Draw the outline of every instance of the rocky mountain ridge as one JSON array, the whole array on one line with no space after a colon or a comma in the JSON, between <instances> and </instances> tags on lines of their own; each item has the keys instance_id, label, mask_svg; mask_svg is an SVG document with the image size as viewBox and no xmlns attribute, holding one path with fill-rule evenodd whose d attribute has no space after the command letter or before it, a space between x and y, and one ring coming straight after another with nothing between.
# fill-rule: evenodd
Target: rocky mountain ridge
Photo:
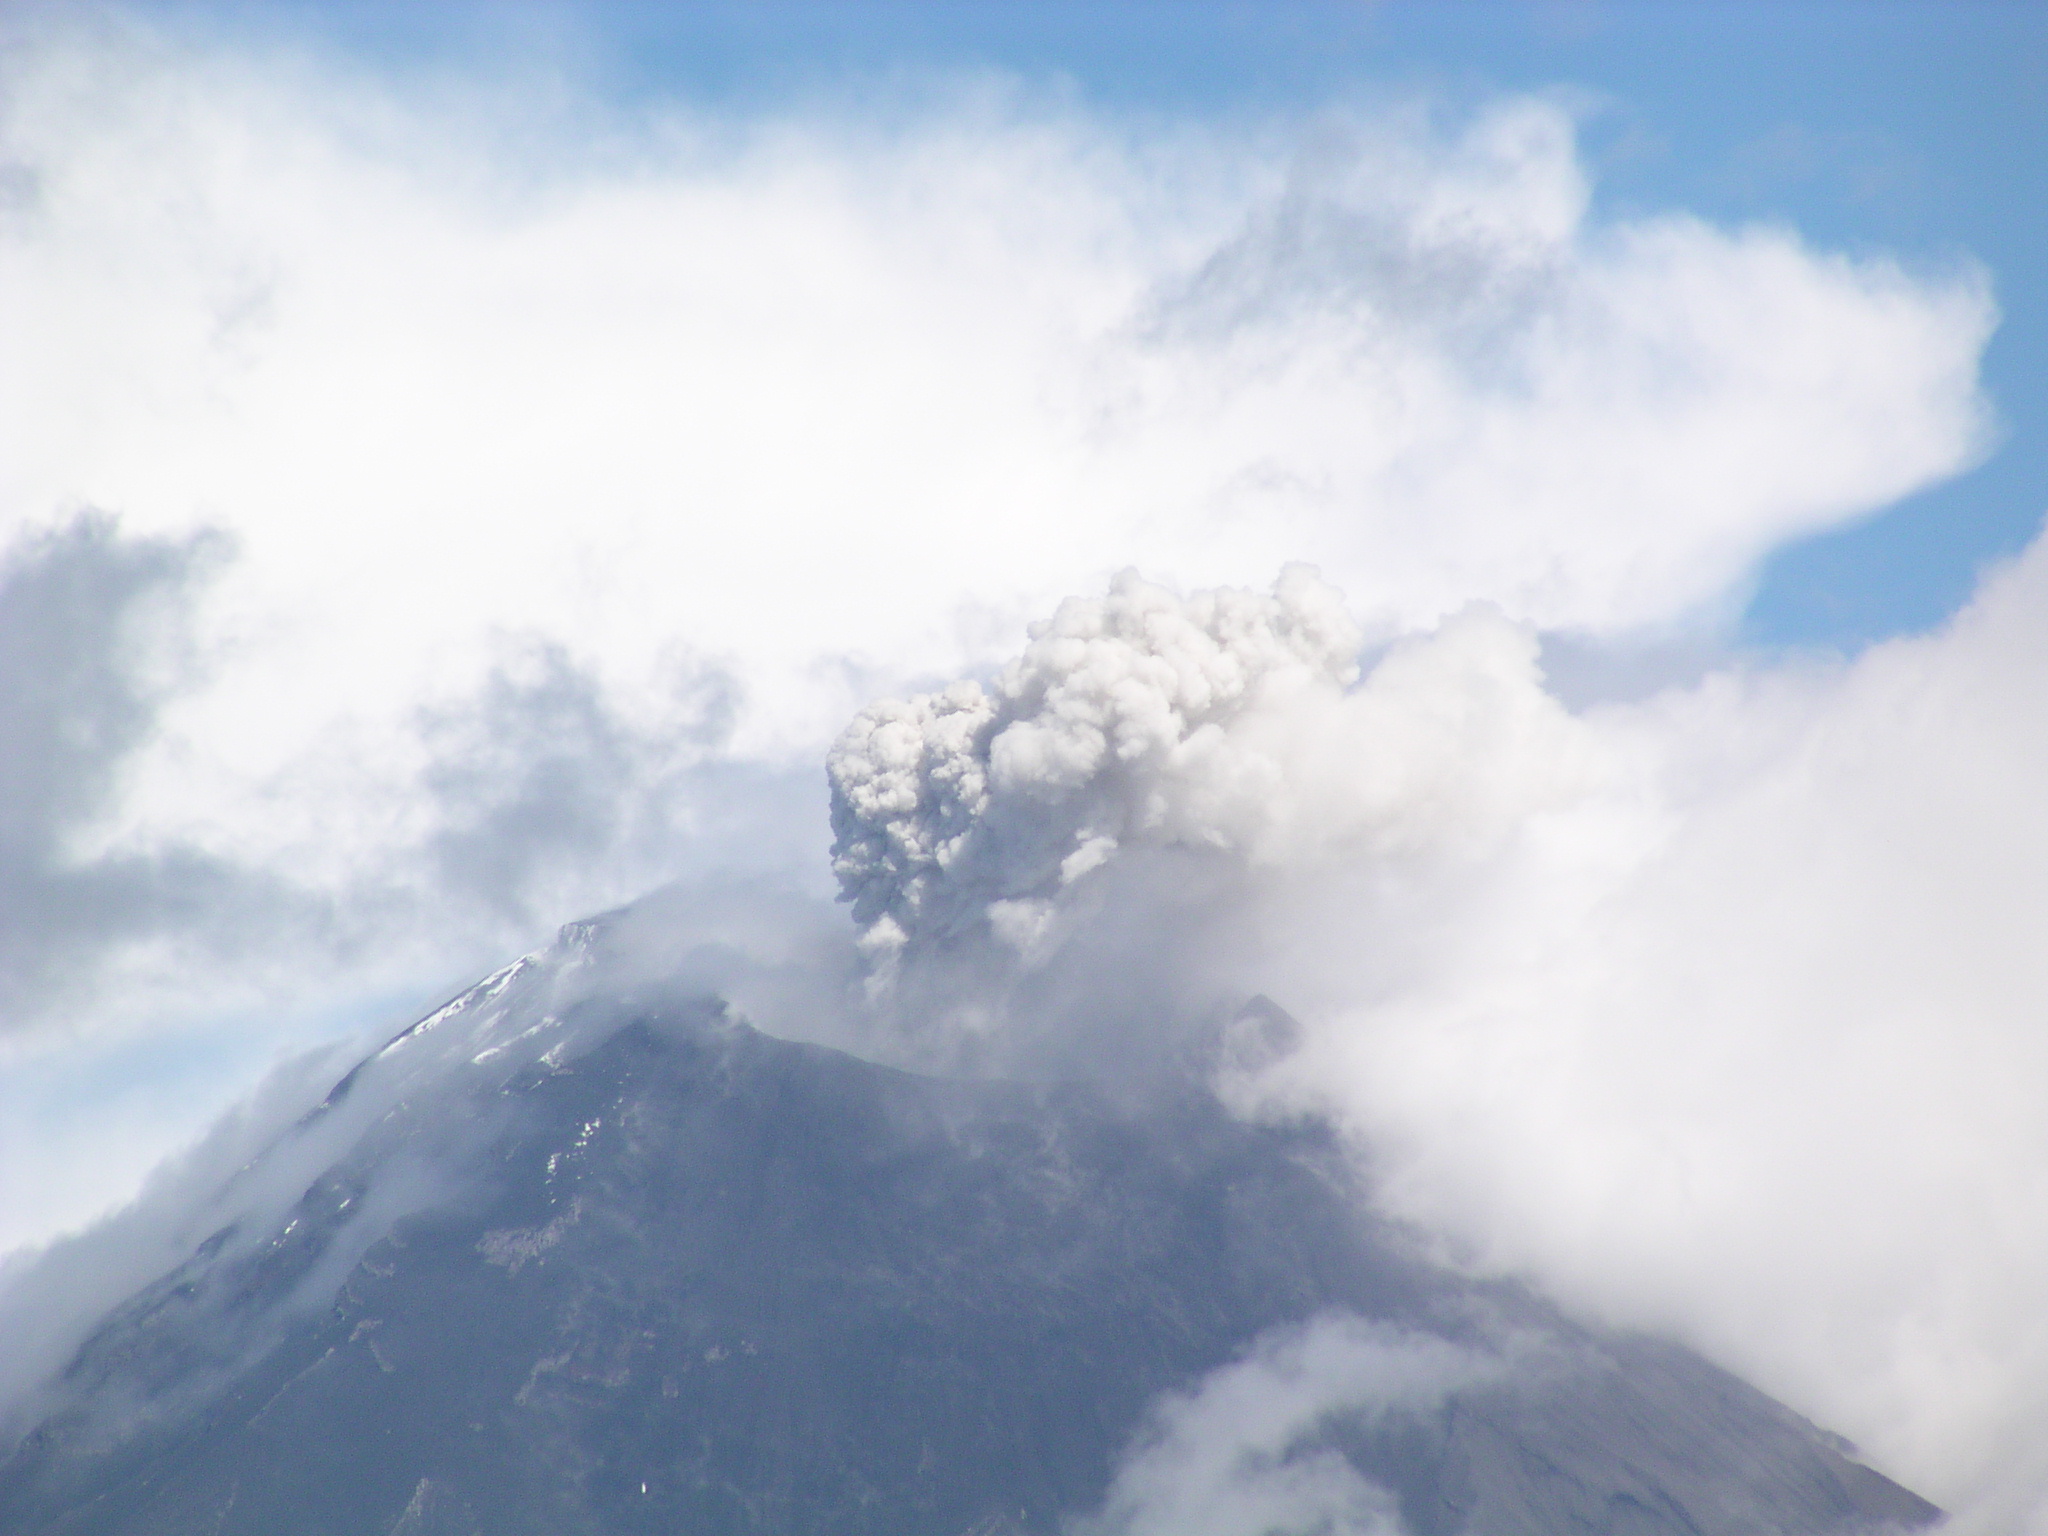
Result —
<instances>
[{"instance_id":1,"label":"rocky mountain ridge","mask_svg":"<svg viewBox=\"0 0 2048 1536\"><path fill-rule=\"evenodd\" d=\"M710 998L658 984L612 984L601 921L480 985L364 1062L266 1156L308 1159L302 1193L274 1219L231 1222L102 1322L67 1366L33 1427L0 1462L0 1529L23 1536L559 1536L665 1532L846 1536L1142 1536L1169 1528L1127 1472L1171 1441L1172 1415L1261 1344L1337 1317L1480 1365L1398 1402L1363 1377L1267 1450L1230 1448L1219 1477L1289 1478L1306 1467L1371 1496L1317 1528L1441 1535L1872 1533L1925 1526L1938 1512L1856 1461L1841 1443L1682 1349L1580 1329L1517 1286L1477 1282L1430 1263L1406 1233L1366 1216L1343 1151L1318 1127L1244 1125L1199 1090L1132 1107L1081 1086L935 1080L757 1033Z\"/></svg>"}]
</instances>

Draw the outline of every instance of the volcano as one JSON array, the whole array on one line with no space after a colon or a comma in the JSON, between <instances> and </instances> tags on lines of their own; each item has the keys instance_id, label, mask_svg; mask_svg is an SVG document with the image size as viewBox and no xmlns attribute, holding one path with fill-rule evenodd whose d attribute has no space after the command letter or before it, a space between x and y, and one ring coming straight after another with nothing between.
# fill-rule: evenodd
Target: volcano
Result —
<instances>
[{"instance_id":1,"label":"volcano","mask_svg":"<svg viewBox=\"0 0 2048 1536\"><path fill-rule=\"evenodd\" d=\"M674 981L625 980L601 918L467 992L357 1066L221 1193L232 1218L88 1333L0 1463L0 1529L17 1536L548 1536L590 1533L961 1536L1167 1531L1124 1477L1219 1378L1269 1341L1336 1317L1479 1365L1398 1401L1363 1378L1269 1446L1229 1449L1218 1477L1288 1478L1303 1467L1372 1493L1366 1512L1235 1532L1219 1508L1203 1532L1617 1533L1872 1533L1925 1527L1939 1512L1856 1460L1849 1446L1676 1346L1576 1325L1522 1286L1473 1278L1432 1258L1414 1233L1368 1214L1354 1160L1317 1124L1247 1125L1197 1084L1128 1103L1083 1085L923 1077L755 1031L713 997ZM283 1185L290 1196L269 1206L235 1191Z\"/></svg>"}]
</instances>

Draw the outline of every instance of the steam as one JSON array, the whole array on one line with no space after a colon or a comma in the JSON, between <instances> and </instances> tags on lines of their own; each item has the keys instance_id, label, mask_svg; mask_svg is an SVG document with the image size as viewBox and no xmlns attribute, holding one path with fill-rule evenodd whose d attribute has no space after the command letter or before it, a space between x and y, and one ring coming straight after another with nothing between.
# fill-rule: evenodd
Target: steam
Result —
<instances>
[{"instance_id":1,"label":"steam","mask_svg":"<svg viewBox=\"0 0 2048 1536\"><path fill-rule=\"evenodd\" d=\"M1763 553L1957 472L1987 440L1976 367L1995 315L1985 276L1819 253L1784 231L1596 215L1569 113L1544 100L1498 100L1460 119L1383 109L1233 134L1133 126L1015 89L946 94L889 130L819 111L733 124L667 106L625 121L563 87L493 99L390 85L334 60L185 45L114 17L72 28L51 12L0 48L0 424L0 707L11 734L0 852L0 985L10 1069L189 1030L239 1061L87 1189L63 1181L120 1115L101 1108L7 1146L7 1245L72 1227L133 1189L145 1160L194 1130L284 1042L380 1023L586 911L682 878L730 933L645 938L777 1030L828 1033L920 1064L1132 1075L1265 994L1304 1025L1292 1054L1232 1053L1219 1086L1245 1114L1327 1113L1374 1147L1382 1202L1597 1314L1673 1331L1830 1426L1983 1530L2048 1529L2048 1135L2042 1128L2048 556L2038 544L1946 628L1842 662L1715 659L1714 627ZM1557 631L1590 645L1704 634L1692 680L1634 702L1567 709L1541 665ZM1330 1464L1281 1461L1246 1508L1324 1507L1369 1529L1381 1506ZM805 896L823 839L819 754L858 708L830 759L834 860L862 940L862 981ZM100 1274L144 1272L187 1237L161 1191L108 1232ZM1287 1444L1301 1420L1283 1390L1257 1445ZM1136 1470L1118 1519L1158 1521ZM1209 1433L1192 1407L1160 1445Z\"/></svg>"},{"instance_id":2,"label":"steam","mask_svg":"<svg viewBox=\"0 0 2048 1536\"><path fill-rule=\"evenodd\" d=\"M1332 1442L1333 1425L1430 1414L1455 1391L1499 1378L1507 1370L1504 1357L1353 1317L1333 1314L1265 1336L1236 1363L1216 1371L1189 1392L1157 1405L1152 1426L1120 1469L1102 1510L1076 1526L1076 1536L1242 1536L1253 1531L1316 1532L1331 1536L1401 1536L1405 1530L1394 1495L1363 1477Z\"/></svg>"},{"instance_id":3,"label":"steam","mask_svg":"<svg viewBox=\"0 0 2048 1536\"><path fill-rule=\"evenodd\" d=\"M1301 980L1260 931L1313 887L1311 914L1356 879L1405 881L1417 893L1502 856L1535 817L1583 800L1603 761L1598 737L1544 691L1533 633L1480 606L1386 649L1360 682L1360 633L1333 587L1297 565L1265 593L1226 588L1181 595L1127 574L1100 600L1068 600L987 690L972 682L864 710L831 753L835 869L874 968L869 989L879 1004L944 1060L1023 1070L1046 1067L1047 1035L1064 1041L1063 1070L1085 1055L1128 1064L1105 1034L1105 989L1124 991L1150 1053L1166 1018L1194 1027L1264 991L1301 996Z\"/></svg>"}]
</instances>

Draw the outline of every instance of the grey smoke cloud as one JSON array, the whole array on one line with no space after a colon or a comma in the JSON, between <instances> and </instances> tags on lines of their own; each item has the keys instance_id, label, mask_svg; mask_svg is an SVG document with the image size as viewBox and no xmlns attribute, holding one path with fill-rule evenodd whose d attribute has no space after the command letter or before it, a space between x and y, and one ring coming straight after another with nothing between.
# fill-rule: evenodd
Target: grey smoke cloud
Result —
<instances>
[{"instance_id":1,"label":"grey smoke cloud","mask_svg":"<svg viewBox=\"0 0 2048 1536\"><path fill-rule=\"evenodd\" d=\"M1285 572L1270 595L1223 588L1182 599L1127 572L1102 600L1071 599L1034 635L1028 649L986 691L971 681L910 700L872 705L843 734L827 762L833 791L834 867L867 943L882 953L913 942L943 943L982 923L1023 953L1033 950L1057 894L1109 860L1128 841L1217 841L1227 834L1209 800L1263 788L1240 780L1245 765L1214 761L1229 726L1281 692L1340 687L1353 675L1361 636L1335 592L1304 566Z\"/></svg>"},{"instance_id":2,"label":"grey smoke cloud","mask_svg":"<svg viewBox=\"0 0 2048 1536\"><path fill-rule=\"evenodd\" d=\"M863 711L831 753L835 867L875 968L870 987L880 1007L936 1049L1011 1056L1015 1066L1048 1048L1127 1064L1168 1018L1196 1028L1275 985L1303 994L1272 942L1293 902L1311 925L1347 882L1406 882L1418 904L1431 881L1458 883L1514 841L1525 821L1582 793L1600 759L1591 735L1544 690L1535 636L1483 606L1385 649L1360 678L1361 633L1334 590L1306 567L1293 567L1266 594L1232 588L1181 594L1126 574L1103 599L1069 600L987 690L972 683ZM1117 1045L1126 1015L1138 1038Z\"/></svg>"}]
</instances>

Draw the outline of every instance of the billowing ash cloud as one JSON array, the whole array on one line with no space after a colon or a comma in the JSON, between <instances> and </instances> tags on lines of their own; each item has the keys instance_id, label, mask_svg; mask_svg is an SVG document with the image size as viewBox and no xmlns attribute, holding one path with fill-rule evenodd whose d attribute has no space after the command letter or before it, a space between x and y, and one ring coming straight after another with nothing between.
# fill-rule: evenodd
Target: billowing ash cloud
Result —
<instances>
[{"instance_id":1,"label":"billowing ash cloud","mask_svg":"<svg viewBox=\"0 0 2048 1536\"><path fill-rule=\"evenodd\" d=\"M941 944L983 922L1022 952L1034 948L1058 894L1130 843L1193 843L1199 847L1259 838L1274 784L1236 744L1240 725L1306 690L1335 694L1354 678L1361 637L1336 592L1305 567L1295 567L1267 594L1225 588L1180 597L1127 572L1104 598L1068 600L988 690L969 680L934 694L876 704L859 714L830 754L835 871L870 946L882 951L917 940Z\"/></svg>"},{"instance_id":2,"label":"billowing ash cloud","mask_svg":"<svg viewBox=\"0 0 2048 1536\"><path fill-rule=\"evenodd\" d=\"M1336 592L1307 568L1291 567L1267 593L1225 588L1182 595L1125 574L1102 599L1069 599L986 689L973 681L863 711L830 754L836 870L875 967L871 990L928 1049L990 1051L1011 1068L1060 1039L1066 1059L1147 1051L1269 985L1281 968L1262 928L1303 891L1357 879L1406 881L1419 896L1432 878L1494 859L1529 818L1582 792L1599 758L1593 738L1543 689L1533 634L1480 606L1385 649L1360 679L1360 634ZM1118 1045L1109 1038L1126 1025L1140 1036Z\"/></svg>"}]
</instances>

